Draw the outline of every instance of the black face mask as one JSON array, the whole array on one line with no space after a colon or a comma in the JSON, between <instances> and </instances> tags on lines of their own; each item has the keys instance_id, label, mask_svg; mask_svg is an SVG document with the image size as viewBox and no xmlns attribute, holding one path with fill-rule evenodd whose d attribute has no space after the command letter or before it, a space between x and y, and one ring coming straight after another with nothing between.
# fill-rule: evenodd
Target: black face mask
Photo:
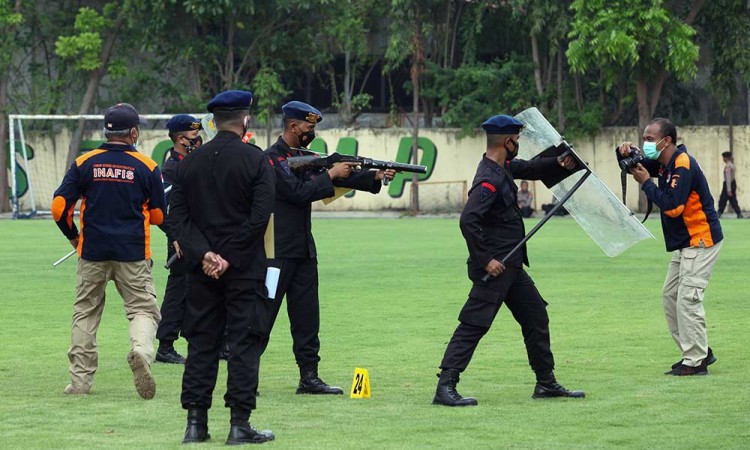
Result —
<instances>
[{"instance_id":1,"label":"black face mask","mask_svg":"<svg viewBox=\"0 0 750 450\"><path fill-rule=\"evenodd\" d=\"M315 139L316 135L314 130L310 130L306 132L305 132L301 135L299 139L300 141L300 146L305 148Z\"/></svg>"},{"instance_id":2,"label":"black face mask","mask_svg":"<svg viewBox=\"0 0 750 450\"><path fill-rule=\"evenodd\" d=\"M508 150L507 155L505 159L509 161L513 159L518 155L519 145L515 140L511 139L510 139L512 143L513 147L513 151L509 151L506 146L506 150Z\"/></svg>"},{"instance_id":3,"label":"black face mask","mask_svg":"<svg viewBox=\"0 0 750 450\"><path fill-rule=\"evenodd\" d=\"M202 138L199 136L194 139L192 139L184 138L188 141L189 145L185 145L185 148L187 153L191 153L193 151L201 145L202 145Z\"/></svg>"}]
</instances>

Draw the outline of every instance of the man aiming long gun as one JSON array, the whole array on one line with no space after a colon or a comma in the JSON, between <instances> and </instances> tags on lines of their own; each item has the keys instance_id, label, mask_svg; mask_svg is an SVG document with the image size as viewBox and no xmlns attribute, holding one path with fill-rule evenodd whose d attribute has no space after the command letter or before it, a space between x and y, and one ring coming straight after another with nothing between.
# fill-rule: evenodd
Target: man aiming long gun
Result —
<instances>
[{"instance_id":1,"label":"man aiming long gun","mask_svg":"<svg viewBox=\"0 0 750 450\"><path fill-rule=\"evenodd\" d=\"M335 152L329 155L321 157L316 155L298 156L290 157L286 160L290 169L315 168L323 168L327 169L338 163L345 163L356 164L356 171L369 169L386 170L393 170L397 172L405 172L426 174L427 170L427 166L416 165L387 161L375 160L370 158L354 156L344 155ZM389 181L387 177L383 179L383 184L387 185Z\"/></svg>"}]
</instances>

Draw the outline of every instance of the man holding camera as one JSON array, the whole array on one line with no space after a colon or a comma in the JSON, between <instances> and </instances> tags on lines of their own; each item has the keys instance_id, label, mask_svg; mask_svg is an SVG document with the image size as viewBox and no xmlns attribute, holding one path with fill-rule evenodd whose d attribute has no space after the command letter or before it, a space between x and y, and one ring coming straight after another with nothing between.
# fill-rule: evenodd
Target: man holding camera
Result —
<instances>
[{"instance_id":1,"label":"man holding camera","mask_svg":"<svg viewBox=\"0 0 750 450\"><path fill-rule=\"evenodd\" d=\"M625 142L617 148L618 161L629 157L634 162L639 160L641 155L646 158L635 164L625 166L640 185L647 198L659 207L662 225L667 251L673 252L663 290L663 305L669 329L682 354L682 359L664 374L679 376L704 375L708 373L707 366L717 360L708 346L703 301L704 293L722 245L723 234L706 178L700 167L684 145L676 145L676 129L669 119L658 118L652 120L646 127L643 135L644 147L642 152L630 142ZM658 185L651 181L650 177L658 177Z\"/></svg>"}]
</instances>

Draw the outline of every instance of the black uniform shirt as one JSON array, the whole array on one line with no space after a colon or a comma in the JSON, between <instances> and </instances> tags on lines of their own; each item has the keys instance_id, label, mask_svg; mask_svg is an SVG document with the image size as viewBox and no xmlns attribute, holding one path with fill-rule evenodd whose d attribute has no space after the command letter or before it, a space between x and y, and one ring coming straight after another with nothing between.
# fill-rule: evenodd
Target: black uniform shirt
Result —
<instances>
[{"instance_id":1,"label":"black uniform shirt","mask_svg":"<svg viewBox=\"0 0 750 450\"><path fill-rule=\"evenodd\" d=\"M165 190L174 183L180 163L185 156L179 153L172 148L168 149L169 156L163 163L161 167L162 171L163 185ZM174 233L171 233L168 227L168 221L165 221L159 228L167 235L169 246L175 239ZM169 195L171 192L166 194L167 204L169 204ZM167 208L167 215L169 212L169 208Z\"/></svg>"},{"instance_id":2,"label":"black uniform shirt","mask_svg":"<svg viewBox=\"0 0 750 450\"><path fill-rule=\"evenodd\" d=\"M353 174L346 180L339 179L332 181L324 169L291 170L288 165L286 159L292 156L314 155L315 153L303 150L292 149L280 136L276 143L264 151L270 159L276 173L276 200L274 210L275 258L316 258L317 254L312 232L311 218L312 202L334 196L334 186L345 187L379 193L382 183L374 178L376 171L368 171Z\"/></svg>"},{"instance_id":3,"label":"black uniform shirt","mask_svg":"<svg viewBox=\"0 0 750 450\"><path fill-rule=\"evenodd\" d=\"M247 271L253 279L265 279L267 266L264 244L264 235L274 202L274 175L268 160L260 148L242 142L240 136L227 131L220 131L213 139L182 160L171 192L169 222L176 231L180 244L185 247L191 260L199 260L209 250L216 252L228 261L236 270Z\"/></svg>"},{"instance_id":4,"label":"black uniform shirt","mask_svg":"<svg viewBox=\"0 0 750 450\"><path fill-rule=\"evenodd\" d=\"M513 177L534 180L548 177L567 170L559 166L555 157L534 159L529 161L515 159L502 166L484 156L479 165L469 193L469 197L460 217L460 227L469 251L470 274L480 277L485 274L484 268L493 258L500 261L525 237L525 227L517 203L517 188ZM523 264L529 265L525 245L506 261L504 265L519 267Z\"/></svg>"}]
</instances>

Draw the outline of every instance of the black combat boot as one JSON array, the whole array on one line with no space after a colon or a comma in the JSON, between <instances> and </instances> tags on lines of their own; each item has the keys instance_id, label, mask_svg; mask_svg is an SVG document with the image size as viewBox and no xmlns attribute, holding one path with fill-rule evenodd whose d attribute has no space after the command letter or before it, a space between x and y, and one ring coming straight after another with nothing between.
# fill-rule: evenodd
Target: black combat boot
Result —
<instances>
[{"instance_id":1,"label":"black combat boot","mask_svg":"<svg viewBox=\"0 0 750 450\"><path fill-rule=\"evenodd\" d=\"M253 443L257 444L266 442L275 439L274 434L269 430L256 431L250 424L249 421L250 412L245 410L233 408L231 410L230 431L225 445L240 445Z\"/></svg>"},{"instance_id":2,"label":"black combat boot","mask_svg":"<svg viewBox=\"0 0 750 450\"><path fill-rule=\"evenodd\" d=\"M584 398L586 394L582 391L570 391L566 389L556 381L555 377L552 371L547 371L545 372L537 372L537 382L533 393L532 398L536 399L547 398L567 397L574 398Z\"/></svg>"},{"instance_id":3,"label":"black combat boot","mask_svg":"<svg viewBox=\"0 0 750 450\"><path fill-rule=\"evenodd\" d=\"M204 442L210 439L210 434L208 433L207 418L207 410L204 408L196 408L192 407L188 409L187 420L187 425L183 441L183 444Z\"/></svg>"},{"instance_id":4,"label":"black combat boot","mask_svg":"<svg viewBox=\"0 0 750 450\"><path fill-rule=\"evenodd\" d=\"M437 375L439 379L437 386L436 393L433 400L433 404L440 404L448 406L474 406L478 404L477 400L473 397L463 398L456 390L456 386L459 381L459 371L454 369L444 369Z\"/></svg>"},{"instance_id":5,"label":"black combat boot","mask_svg":"<svg viewBox=\"0 0 750 450\"><path fill-rule=\"evenodd\" d=\"M319 378L317 371L317 364L300 366L300 379L296 394L303 394L342 395L344 392L342 388L329 385Z\"/></svg>"}]
</instances>

